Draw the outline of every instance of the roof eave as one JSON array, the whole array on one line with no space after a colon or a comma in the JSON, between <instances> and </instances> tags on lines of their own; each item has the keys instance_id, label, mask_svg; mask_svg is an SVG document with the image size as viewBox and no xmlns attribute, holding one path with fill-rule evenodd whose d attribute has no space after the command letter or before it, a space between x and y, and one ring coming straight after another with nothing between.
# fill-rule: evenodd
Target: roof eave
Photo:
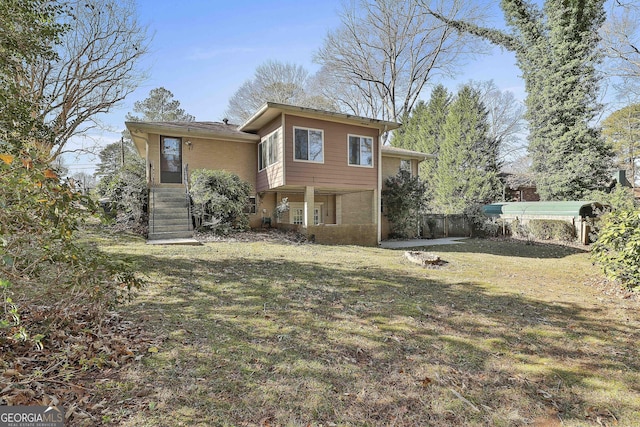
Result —
<instances>
[{"instance_id":1,"label":"roof eave","mask_svg":"<svg viewBox=\"0 0 640 427\"><path fill-rule=\"evenodd\" d=\"M255 132L279 115L288 113L311 118L325 119L329 118L334 121L376 128L382 131L388 131L396 129L401 126L399 123L341 113L322 110L306 107L295 106L271 102L267 102L250 118L243 124L239 128L240 131L249 132ZM273 114L269 115L266 120L260 120L264 115L273 110Z\"/></svg>"},{"instance_id":2,"label":"roof eave","mask_svg":"<svg viewBox=\"0 0 640 427\"><path fill-rule=\"evenodd\" d=\"M247 133L241 133L233 134L222 132L192 128L181 126L162 125L160 126L142 122L128 121L124 124L131 133L155 133L167 136L185 136L198 137L210 139L221 139L239 142L247 142L251 143L258 142L260 138L256 135Z\"/></svg>"}]
</instances>

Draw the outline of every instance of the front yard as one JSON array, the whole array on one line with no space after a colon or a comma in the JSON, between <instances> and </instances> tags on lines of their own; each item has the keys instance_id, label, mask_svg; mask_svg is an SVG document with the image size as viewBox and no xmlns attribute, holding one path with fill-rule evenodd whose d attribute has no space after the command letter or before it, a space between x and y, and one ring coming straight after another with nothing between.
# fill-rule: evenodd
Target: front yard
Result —
<instances>
[{"instance_id":1,"label":"front yard","mask_svg":"<svg viewBox=\"0 0 640 427\"><path fill-rule=\"evenodd\" d=\"M438 268L424 268L403 259L403 252L373 248L325 246L272 241L252 242L213 242L200 246L148 246L135 237L101 240L102 250L133 257L149 281L148 285L125 309L130 320L140 322L160 340L139 362L133 364L115 381L103 382L98 392L113 398L101 422L127 426L301 426L386 425L517 426L640 425L640 359L637 344L640 337L638 300L608 294L596 284L599 277L587 254L579 249L504 241L471 240L461 245L431 247L446 263Z\"/></svg>"}]
</instances>

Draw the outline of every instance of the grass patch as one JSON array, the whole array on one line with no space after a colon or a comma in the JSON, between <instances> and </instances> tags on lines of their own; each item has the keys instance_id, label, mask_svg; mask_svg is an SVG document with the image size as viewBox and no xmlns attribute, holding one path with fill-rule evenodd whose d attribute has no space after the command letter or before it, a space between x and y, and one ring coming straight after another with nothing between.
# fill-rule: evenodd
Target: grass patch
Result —
<instances>
[{"instance_id":1,"label":"grass patch","mask_svg":"<svg viewBox=\"0 0 640 427\"><path fill-rule=\"evenodd\" d=\"M125 417L108 413L109 419L126 426L339 425L492 425L513 426L545 422L567 425L640 425L640 369L637 346L640 322L636 302L606 296L586 283L598 273L585 252L572 248L505 241L471 240L463 244L428 248L447 262L439 269L425 269L403 259L403 251L269 242L213 242L200 247L148 246L140 239L101 240L101 249L136 259L150 283L126 309L130 318L164 339L158 349L129 370L128 375L149 392L137 400L138 411Z\"/></svg>"}]
</instances>

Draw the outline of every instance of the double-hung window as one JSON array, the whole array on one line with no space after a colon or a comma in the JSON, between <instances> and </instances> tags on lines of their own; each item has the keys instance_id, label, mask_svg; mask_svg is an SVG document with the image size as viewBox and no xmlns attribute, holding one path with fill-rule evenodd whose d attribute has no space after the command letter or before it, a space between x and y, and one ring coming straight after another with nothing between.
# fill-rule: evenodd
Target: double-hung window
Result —
<instances>
[{"instance_id":1,"label":"double-hung window","mask_svg":"<svg viewBox=\"0 0 640 427\"><path fill-rule=\"evenodd\" d=\"M369 167L373 167L373 139L370 137L352 135L348 135L348 157L349 165Z\"/></svg>"},{"instance_id":2,"label":"double-hung window","mask_svg":"<svg viewBox=\"0 0 640 427\"><path fill-rule=\"evenodd\" d=\"M324 162L324 145L323 132L322 130L301 128L294 127L294 159L298 161L304 161L322 163Z\"/></svg>"},{"instance_id":3,"label":"double-hung window","mask_svg":"<svg viewBox=\"0 0 640 427\"><path fill-rule=\"evenodd\" d=\"M278 129L276 131L263 138L258 147L258 156L259 170L262 170L271 165L280 161L279 155L280 133Z\"/></svg>"},{"instance_id":4,"label":"double-hung window","mask_svg":"<svg viewBox=\"0 0 640 427\"><path fill-rule=\"evenodd\" d=\"M400 168L399 168L402 172L402 170L406 171L410 173L412 172L412 169L411 164L412 164L411 160L402 159L401 161L400 159Z\"/></svg>"}]
</instances>

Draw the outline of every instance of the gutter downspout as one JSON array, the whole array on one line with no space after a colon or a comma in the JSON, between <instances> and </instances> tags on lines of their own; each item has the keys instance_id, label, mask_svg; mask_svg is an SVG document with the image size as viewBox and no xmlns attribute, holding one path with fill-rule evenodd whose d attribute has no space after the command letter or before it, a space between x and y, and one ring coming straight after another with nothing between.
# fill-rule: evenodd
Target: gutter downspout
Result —
<instances>
[{"instance_id":1,"label":"gutter downspout","mask_svg":"<svg viewBox=\"0 0 640 427\"><path fill-rule=\"evenodd\" d=\"M378 143L378 161L377 194L377 207L375 217L377 224L377 241L378 247L381 243L381 220L382 216L381 212L382 204L382 160L382 138L381 136L387 132L387 125L384 125L384 128L379 132Z\"/></svg>"}]
</instances>

